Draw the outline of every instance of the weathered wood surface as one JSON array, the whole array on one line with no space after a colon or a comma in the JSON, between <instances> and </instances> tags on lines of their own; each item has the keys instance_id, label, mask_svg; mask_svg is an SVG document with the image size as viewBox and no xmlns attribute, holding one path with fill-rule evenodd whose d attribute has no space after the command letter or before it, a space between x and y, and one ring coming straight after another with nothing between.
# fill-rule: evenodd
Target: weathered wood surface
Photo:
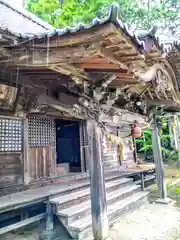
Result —
<instances>
[{"instance_id":1,"label":"weathered wood surface","mask_svg":"<svg viewBox=\"0 0 180 240\"><path fill-rule=\"evenodd\" d=\"M11 184L15 185L22 184L23 182L23 169L22 158L22 154L20 153L16 153L10 152L12 153L6 152L8 153L0 153L0 190L1 190L7 186L11 185Z\"/></svg>"},{"instance_id":2,"label":"weathered wood surface","mask_svg":"<svg viewBox=\"0 0 180 240\"><path fill-rule=\"evenodd\" d=\"M166 186L164 176L164 166L163 161L161 148L161 144L160 140L159 131L157 126L156 115L153 116L152 131L152 139L153 153L156 169L156 178L158 189L159 198L161 199L165 199L167 196Z\"/></svg>"},{"instance_id":3,"label":"weathered wood surface","mask_svg":"<svg viewBox=\"0 0 180 240\"><path fill-rule=\"evenodd\" d=\"M10 194L0 197L0 213L6 211L13 209L17 209L23 206L29 205L35 202L40 202L46 200L49 196L53 196L54 195L59 194L65 191L71 190L77 187L81 187L84 185L84 181L80 181L76 182L71 180L79 179L83 178L82 177L82 174L77 174L79 175L75 175L68 177L62 178L59 182L59 184L54 184L48 185L44 187L33 189L31 189L24 191L16 193ZM89 175L85 173L83 177Z\"/></svg>"},{"instance_id":4,"label":"weathered wood surface","mask_svg":"<svg viewBox=\"0 0 180 240\"><path fill-rule=\"evenodd\" d=\"M15 209L17 209L21 207L31 205L32 203L36 203L48 200L48 197L59 194L63 193L65 191L74 190L72 189L84 186L84 181L75 181L81 179L86 178L90 175L87 173L83 173L79 174L73 174L69 176L59 178L50 179L46 181L44 179L43 184L49 184L43 187L42 183L43 182L39 181L30 185L26 185L24 191L22 191L23 187L23 185L21 191L21 192L12 193L7 195L1 196L0 199L0 213ZM128 169L122 166L115 171L113 170L115 173L119 172L119 176L123 177L130 176L137 173L143 172L147 172L147 170L137 169ZM107 175L112 172L107 170L105 172Z\"/></svg>"},{"instance_id":5,"label":"weathered wood surface","mask_svg":"<svg viewBox=\"0 0 180 240\"><path fill-rule=\"evenodd\" d=\"M175 129L174 134L176 135L172 137L172 138L174 137L175 139L177 149L176 149L178 152L178 165L180 165L180 127L179 118L178 116L174 116Z\"/></svg>"},{"instance_id":6,"label":"weathered wood surface","mask_svg":"<svg viewBox=\"0 0 180 240\"><path fill-rule=\"evenodd\" d=\"M45 147L43 148L29 148L29 177L31 182L36 181L43 178L51 177L55 177L56 175L56 148L54 147Z\"/></svg>"},{"instance_id":7,"label":"weathered wood surface","mask_svg":"<svg viewBox=\"0 0 180 240\"><path fill-rule=\"evenodd\" d=\"M175 146L175 138L173 130L174 126L173 125L173 117L170 117L168 120L168 126L170 138L171 149L172 148L176 147Z\"/></svg>"},{"instance_id":8,"label":"weathered wood surface","mask_svg":"<svg viewBox=\"0 0 180 240\"><path fill-rule=\"evenodd\" d=\"M0 228L0 235L4 234L11 231L16 230L22 227L26 226L30 224L38 221L46 217L46 213L43 213L35 216L21 221L10 225L2 228Z\"/></svg>"},{"instance_id":9,"label":"weathered wood surface","mask_svg":"<svg viewBox=\"0 0 180 240\"><path fill-rule=\"evenodd\" d=\"M40 188L48 185L57 184L62 184L62 183L70 181L75 179L79 179L83 177L87 177L88 176L87 174L89 173L73 173L75 174L71 174L64 176L61 173L61 177L60 175L55 177L49 177L37 180L38 181L29 182L31 183L24 185L25 184L21 184L15 185L11 183L12 184L6 185L5 188L3 184L0 192L0 196L3 196L8 194L12 194L24 191L28 191L27 190Z\"/></svg>"},{"instance_id":10,"label":"weathered wood surface","mask_svg":"<svg viewBox=\"0 0 180 240\"><path fill-rule=\"evenodd\" d=\"M108 228L107 207L106 200L105 181L103 163L102 137L101 129L99 127L95 120L88 120L87 123L88 140L89 150L89 169L90 175L91 197L92 221L93 235L94 239L99 240L103 240L107 238L108 236Z\"/></svg>"},{"instance_id":11,"label":"weathered wood surface","mask_svg":"<svg viewBox=\"0 0 180 240\"><path fill-rule=\"evenodd\" d=\"M52 231L54 227L53 220L53 214L52 207L49 201L49 199L46 204L46 216L47 214L46 221L46 231Z\"/></svg>"}]
</instances>

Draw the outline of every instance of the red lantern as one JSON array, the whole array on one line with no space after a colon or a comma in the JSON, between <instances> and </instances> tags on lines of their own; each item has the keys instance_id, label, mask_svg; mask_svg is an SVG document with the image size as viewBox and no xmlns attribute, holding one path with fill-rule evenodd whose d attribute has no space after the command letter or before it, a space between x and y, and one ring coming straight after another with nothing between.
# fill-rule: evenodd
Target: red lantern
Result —
<instances>
[{"instance_id":1,"label":"red lantern","mask_svg":"<svg viewBox=\"0 0 180 240\"><path fill-rule=\"evenodd\" d=\"M136 138L140 138L142 134L141 128L139 127L137 122L135 121L133 126L132 127L132 136Z\"/></svg>"}]
</instances>

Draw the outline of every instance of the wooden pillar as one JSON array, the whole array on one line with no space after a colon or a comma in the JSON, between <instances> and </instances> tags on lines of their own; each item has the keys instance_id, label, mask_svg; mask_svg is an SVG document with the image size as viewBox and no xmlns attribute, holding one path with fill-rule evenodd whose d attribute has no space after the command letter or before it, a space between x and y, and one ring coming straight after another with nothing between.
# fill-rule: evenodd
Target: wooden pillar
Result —
<instances>
[{"instance_id":1,"label":"wooden pillar","mask_svg":"<svg viewBox=\"0 0 180 240\"><path fill-rule=\"evenodd\" d=\"M24 120L24 125L23 129L24 133L23 144L24 142L23 147L23 157L24 173L24 184L29 184L29 148L28 133L28 120L26 117Z\"/></svg>"},{"instance_id":2,"label":"wooden pillar","mask_svg":"<svg viewBox=\"0 0 180 240\"><path fill-rule=\"evenodd\" d=\"M167 195L166 186L164 178L164 167L161 148L161 143L159 134L159 130L157 124L157 120L156 115L153 116L152 129L152 143L153 153L156 169L156 179L158 190L159 200L158 198L157 202L166 203L168 203Z\"/></svg>"},{"instance_id":3,"label":"wooden pillar","mask_svg":"<svg viewBox=\"0 0 180 240\"><path fill-rule=\"evenodd\" d=\"M105 182L103 164L102 138L102 135L101 130L95 120L88 120L87 123L88 142L89 150L89 159L88 157L89 163L90 180L91 190L91 201L92 221L93 235L95 240L103 240L107 238L108 236L108 223L107 212L106 197Z\"/></svg>"},{"instance_id":4,"label":"wooden pillar","mask_svg":"<svg viewBox=\"0 0 180 240\"><path fill-rule=\"evenodd\" d=\"M46 211L47 215L46 222L46 231L52 231L54 228L53 218L53 214L50 202L48 201L47 200L46 207Z\"/></svg>"},{"instance_id":5,"label":"wooden pillar","mask_svg":"<svg viewBox=\"0 0 180 240\"><path fill-rule=\"evenodd\" d=\"M175 143L175 139L173 138L175 138L173 128L174 127L173 124L174 126L173 119L174 121L173 117L170 117L168 120L168 124L170 139L170 143L172 148L174 148Z\"/></svg>"},{"instance_id":6,"label":"wooden pillar","mask_svg":"<svg viewBox=\"0 0 180 240\"><path fill-rule=\"evenodd\" d=\"M80 148L81 164L81 172L86 172L87 170L87 162L86 164L87 158L86 160L87 156L87 141L86 130L87 132L86 126L86 122L81 122L80 125L79 134L80 132Z\"/></svg>"},{"instance_id":7,"label":"wooden pillar","mask_svg":"<svg viewBox=\"0 0 180 240\"><path fill-rule=\"evenodd\" d=\"M175 123L174 135L176 146L178 153L178 166L180 166L180 131L179 120L178 116L174 116L174 125Z\"/></svg>"},{"instance_id":8,"label":"wooden pillar","mask_svg":"<svg viewBox=\"0 0 180 240\"><path fill-rule=\"evenodd\" d=\"M46 224L45 229L42 233L40 237L40 239L45 240L51 240L57 238L56 233L54 230L54 226L53 217L52 207L49 201L49 198L46 202Z\"/></svg>"}]
</instances>

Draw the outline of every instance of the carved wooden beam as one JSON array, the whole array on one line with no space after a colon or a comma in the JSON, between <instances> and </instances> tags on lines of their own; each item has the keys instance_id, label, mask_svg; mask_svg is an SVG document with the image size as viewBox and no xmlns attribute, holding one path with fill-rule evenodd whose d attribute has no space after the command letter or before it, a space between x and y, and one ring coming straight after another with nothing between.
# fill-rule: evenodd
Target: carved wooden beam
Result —
<instances>
[{"instance_id":1,"label":"carved wooden beam","mask_svg":"<svg viewBox=\"0 0 180 240\"><path fill-rule=\"evenodd\" d=\"M20 46L15 48L15 47L7 51L11 52L10 53L10 57L6 58L0 60L0 62L13 62L17 65L24 66L47 66L51 64L62 63L70 63L79 61L83 58L85 57L94 55L97 51L96 43L93 45L81 45L73 48L69 47L44 48L40 47L34 48L36 47L30 46L29 48L25 48L24 46L20 47Z\"/></svg>"},{"instance_id":2,"label":"carved wooden beam","mask_svg":"<svg viewBox=\"0 0 180 240\"><path fill-rule=\"evenodd\" d=\"M167 100L166 99L162 100L164 99L158 100L156 99L152 100L148 99L147 101L148 107L155 106L162 106L160 105L170 106L175 104L176 105L174 101L172 99L170 100L171 99Z\"/></svg>"},{"instance_id":3,"label":"carved wooden beam","mask_svg":"<svg viewBox=\"0 0 180 240\"><path fill-rule=\"evenodd\" d=\"M65 75L71 76L73 80L79 84L80 83L82 83L82 80L85 79L90 79L87 74L88 73L86 73L81 69L80 68L78 72L78 69L76 67L71 64L54 64L49 66L48 65L48 69L50 69L56 72L57 72L61 73Z\"/></svg>"},{"instance_id":4,"label":"carved wooden beam","mask_svg":"<svg viewBox=\"0 0 180 240\"><path fill-rule=\"evenodd\" d=\"M135 120L139 122L138 123L142 126L146 126L148 122L146 118L142 116L136 115L133 113L129 112L120 116L110 116L106 115L103 113L101 113L99 117L100 121L111 124L111 125L118 126L121 124L133 124Z\"/></svg>"},{"instance_id":5,"label":"carved wooden beam","mask_svg":"<svg viewBox=\"0 0 180 240\"><path fill-rule=\"evenodd\" d=\"M172 96L176 102L180 102L180 96L178 96L178 92L176 92L176 85L175 87L171 77L163 65L157 63L151 67L144 73L137 72L136 71L135 76L140 78L140 80L146 84L150 82L152 82L152 86L151 91L155 93L157 98L161 99L160 94L159 96L158 92L165 92L164 95L166 99L167 97L166 91L171 93Z\"/></svg>"}]
</instances>

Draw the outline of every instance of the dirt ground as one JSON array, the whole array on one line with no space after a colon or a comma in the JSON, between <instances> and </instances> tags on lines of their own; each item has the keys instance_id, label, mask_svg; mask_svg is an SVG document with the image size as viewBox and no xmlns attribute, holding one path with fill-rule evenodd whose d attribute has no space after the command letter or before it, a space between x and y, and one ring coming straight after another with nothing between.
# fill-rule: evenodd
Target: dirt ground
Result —
<instances>
[{"instance_id":1,"label":"dirt ground","mask_svg":"<svg viewBox=\"0 0 180 240\"><path fill-rule=\"evenodd\" d=\"M148 204L143 206L139 209L133 212L126 215L117 223L110 229L109 233L112 240L180 240L180 210L169 205L159 204L155 203L153 204Z\"/></svg>"}]
</instances>

